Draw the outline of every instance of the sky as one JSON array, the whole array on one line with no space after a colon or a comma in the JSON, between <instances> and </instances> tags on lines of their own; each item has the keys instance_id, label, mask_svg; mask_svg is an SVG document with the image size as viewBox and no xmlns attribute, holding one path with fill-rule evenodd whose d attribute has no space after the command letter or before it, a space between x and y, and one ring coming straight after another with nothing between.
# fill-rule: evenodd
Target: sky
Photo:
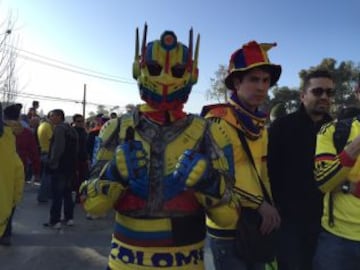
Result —
<instances>
[{"instance_id":1,"label":"sky","mask_svg":"<svg viewBox=\"0 0 360 270\"><path fill-rule=\"evenodd\" d=\"M135 30L138 26L142 37L144 22L148 24L148 41L158 39L164 30L174 30L180 42L187 44L189 28L193 28L195 34L200 34L199 79L193 89L185 108L187 112L197 113L201 111L201 107L217 101L206 99L206 91L211 87L210 78L214 78L219 65L227 66L231 53L250 40L261 42L276 42L277 46L269 50L270 61L281 65L283 70L278 86L298 87L300 82L298 75L299 71L319 64L323 58L331 57L339 62L351 60L356 64L360 62L360 34L359 19L360 1L356 0L337 1L315 0L290 1L286 0L220 0L190 0L176 1L154 0L104 0L100 1L90 0L0 0L0 23L6 20L10 13L15 25L11 37L16 41L18 86L21 92L16 102L22 102L26 111L31 105L32 99L40 100L40 108L46 113L53 108L63 108L66 114L82 113L82 103L85 84L86 86L86 114L96 111L96 104L103 104L108 110L119 105L121 110L128 103L141 103L136 82L132 77L132 66L135 50Z\"/></svg>"}]
</instances>

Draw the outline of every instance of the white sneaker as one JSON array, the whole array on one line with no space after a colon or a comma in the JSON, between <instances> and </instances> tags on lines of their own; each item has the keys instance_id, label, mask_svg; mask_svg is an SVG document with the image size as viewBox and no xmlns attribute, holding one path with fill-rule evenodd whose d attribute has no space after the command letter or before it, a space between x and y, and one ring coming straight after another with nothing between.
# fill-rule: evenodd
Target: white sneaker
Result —
<instances>
[{"instance_id":1,"label":"white sneaker","mask_svg":"<svg viewBox=\"0 0 360 270\"><path fill-rule=\"evenodd\" d=\"M74 222L73 219L70 219L66 221L66 226L74 226Z\"/></svg>"},{"instance_id":2,"label":"white sneaker","mask_svg":"<svg viewBox=\"0 0 360 270\"><path fill-rule=\"evenodd\" d=\"M61 222L58 222L53 225L52 226L53 229L59 229L57 230L61 229L62 225L61 226Z\"/></svg>"},{"instance_id":3,"label":"white sneaker","mask_svg":"<svg viewBox=\"0 0 360 270\"><path fill-rule=\"evenodd\" d=\"M58 222L53 224L49 223L44 223L43 225L44 227L48 227L54 229L60 230L62 226L61 223L62 222Z\"/></svg>"}]
</instances>

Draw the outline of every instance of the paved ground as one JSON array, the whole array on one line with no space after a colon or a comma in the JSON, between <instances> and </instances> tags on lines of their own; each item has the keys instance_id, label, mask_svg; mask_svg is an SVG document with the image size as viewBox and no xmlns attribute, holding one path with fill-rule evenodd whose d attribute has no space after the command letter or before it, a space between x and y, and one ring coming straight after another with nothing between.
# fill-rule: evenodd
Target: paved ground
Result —
<instances>
[{"instance_id":1,"label":"paved ground","mask_svg":"<svg viewBox=\"0 0 360 270\"><path fill-rule=\"evenodd\" d=\"M97 220L87 220L81 207L77 205L75 209L75 227L65 227L59 231L45 228L41 225L48 220L49 205L39 205L36 201L36 194L37 186L26 184L23 201L16 210L13 225L13 231L12 246L8 247L4 247L0 246L0 270L76 270L80 269L93 270L103 270L106 266L113 223L113 217L111 213L105 218ZM213 270L209 251L206 247L205 252L206 270Z\"/></svg>"}]
</instances>

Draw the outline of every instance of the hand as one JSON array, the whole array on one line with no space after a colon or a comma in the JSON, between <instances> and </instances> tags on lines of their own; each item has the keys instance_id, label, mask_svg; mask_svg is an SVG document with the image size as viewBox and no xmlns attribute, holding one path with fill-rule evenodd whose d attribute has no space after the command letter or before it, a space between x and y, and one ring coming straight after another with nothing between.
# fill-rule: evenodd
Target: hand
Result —
<instances>
[{"instance_id":1,"label":"hand","mask_svg":"<svg viewBox=\"0 0 360 270\"><path fill-rule=\"evenodd\" d=\"M348 145L344 149L349 156L350 157L353 159L355 159L359 156L360 152L360 135L359 135Z\"/></svg>"},{"instance_id":2,"label":"hand","mask_svg":"<svg viewBox=\"0 0 360 270\"><path fill-rule=\"evenodd\" d=\"M279 214L276 208L264 200L263 202L258 209L258 211L262 218L262 222L260 228L260 232L263 234L269 234L272 230L277 229L279 228L281 221L280 215Z\"/></svg>"},{"instance_id":3,"label":"hand","mask_svg":"<svg viewBox=\"0 0 360 270\"><path fill-rule=\"evenodd\" d=\"M208 165L207 161L203 155L193 150L186 150L183 154L179 159L178 163L174 172L174 178L184 182L188 187L193 187L197 185L202 180L206 177L208 170Z\"/></svg>"},{"instance_id":4,"label":"hand","mask_svg":"<svg viewBox=\"0 0 360 270\"><path fill-rule=\"evenodd\" d=\"M149 184L148 169L147 167L148 161L146 157L146 153L141 142L139 141L132 141L119 145L116 150L115 163L118 171L122 179L122 182L128 183L132 191L137 195L144 199L148 198L149 190Z\"/></svg>"}]
</instances>

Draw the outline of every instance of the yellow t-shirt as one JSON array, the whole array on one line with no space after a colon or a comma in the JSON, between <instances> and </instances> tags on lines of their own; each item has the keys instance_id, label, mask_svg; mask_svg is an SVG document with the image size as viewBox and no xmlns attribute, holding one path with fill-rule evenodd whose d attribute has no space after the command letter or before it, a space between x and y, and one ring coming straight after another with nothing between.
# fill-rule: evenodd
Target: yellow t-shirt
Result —
<instances>
[{"instance_id":1,"label":"yellow t-shirt","mask_svg":"<svg viewBox=\"0 0 360 270\"><path fill-rule=\"evenodd\" d=\"M51 139L53 134L53 130L52 126L49 122L45 121L40 124L37 131L37 134L41 150L42 153L47 153L49 152L50 142Z\"/></svg>"}]
</instances>

